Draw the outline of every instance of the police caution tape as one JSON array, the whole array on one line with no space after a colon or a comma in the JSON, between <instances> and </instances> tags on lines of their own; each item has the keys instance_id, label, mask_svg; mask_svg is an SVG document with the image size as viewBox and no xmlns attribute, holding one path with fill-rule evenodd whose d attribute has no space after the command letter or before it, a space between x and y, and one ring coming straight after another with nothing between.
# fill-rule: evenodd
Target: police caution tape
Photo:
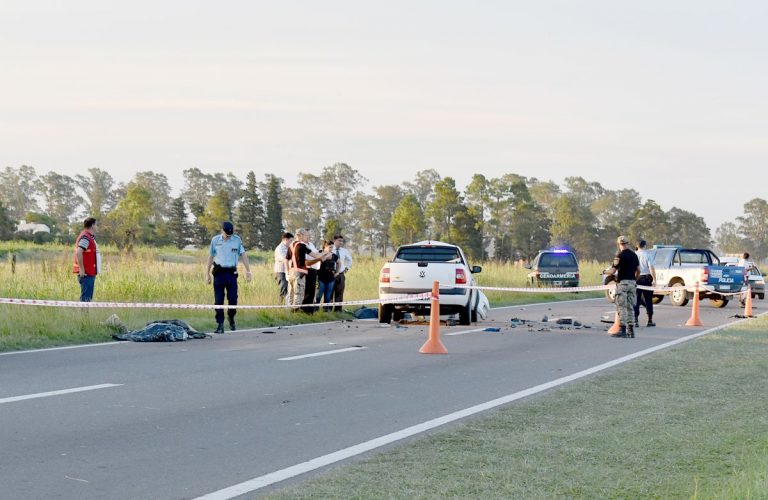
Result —
<instances>
[{"instance_id":1,"label":"police caution tape","mask_svg":"<svg viewBox=\"0 0 768 500\"><path fill-rule=\"evenodd\" d=\"M608 290L614 288L615 284L601 285L578 287L538 287L534 288L522 287L492 287L472 285L450 285L456 288L472 289L488 291L496 291L520 293L562 293L585 292L591 292ZM637 289L665 293L684 290L688 292L696 292L697 286L669 287L653 287L642 285L637 285ZM698 287L698 291L716 294L724 296L736 296L742 294L744 291L726 293L708 289L703 285Z\"/></svg>"},{"instance_id":2,"label":"police caution tape","mask_svg":"<svg viewBox=\"0 0 768 500\"><path fill-rule=\"evenodd\" d=\"M88 302L36 299L10 298L0 298L0 304L31 306L75 308L133 308L209 310L214 309L293 309L305 307L325 307L401 303L405 303L431 299L431 292L405 295L400 297L384 299L372 299L314 304L288 305L239 305L184 304L129 302ZM519 293L564 293L604 291L613 288L615 284L577 287L539 287L535 288L521 287L495 287L471 285L459 285L451 284L450 287L456 288ZM705 284L699 287L694 286L674 287L654 287L638 285L637 289L665 293L684 290L691 292L699 291L729 297L741 295L744 291L726 293L708 289Z\"/></svg>"},{"instance_id":3,"label":"police caution tape","mask_svg":"<svg viewBox=\"0 0 768 500\"><path fill-rule=\"evenodd\" d=\"M4 304L28 306L56 307L69 308L133 308L207 310L214 309L293 309L305 307L326 307L410 302L418 300L427 300L431 298L431 292L414 294L388 299L373 299L315 304L287 305L240 305L184 304L129 302L85 302L38 299L0 298L0 304Z\"/></svg>"}]
</instances>

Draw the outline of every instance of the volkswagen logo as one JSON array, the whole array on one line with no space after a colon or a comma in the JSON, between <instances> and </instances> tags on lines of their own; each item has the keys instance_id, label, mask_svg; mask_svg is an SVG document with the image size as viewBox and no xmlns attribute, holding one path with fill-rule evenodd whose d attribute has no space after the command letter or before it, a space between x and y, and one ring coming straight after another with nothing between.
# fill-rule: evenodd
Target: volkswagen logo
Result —
<instances>
[{"instance_id":1,"label":"volkswagen logo","mask_svg":"<svg viewBox=\"0 0 768 500\"><path fill-rule=\"evenodd\" d=\"M419 276L420 278L424 278L426 276L426 272L422 270L423 271L419 271Z\"/></svg>"}]
</instances>

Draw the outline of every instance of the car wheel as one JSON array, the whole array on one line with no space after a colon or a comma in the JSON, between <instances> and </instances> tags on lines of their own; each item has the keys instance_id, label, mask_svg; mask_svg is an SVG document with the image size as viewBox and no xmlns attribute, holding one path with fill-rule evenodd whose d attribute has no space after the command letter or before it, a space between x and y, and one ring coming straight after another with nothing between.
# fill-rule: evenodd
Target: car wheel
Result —
<instances>
[{"instance_id":1,"label":"car wheel","mask_svg":"<svg viewBox=\"0 0 768 500\"><path fill-rule=\"evenodd\" d=\"M392 318L393 310L393 306L390 304L379 304L378 309L378 318L380 323L385 323L387 324L391 322Z\"/></svg>"},{"instance_id":2,"label":"car wheel","mask_svg":"<svg viewBox=\"0 0 768 500\"><path fill-rule=\"evenodd\" d=\"M660 303L663 301L664 297L663 295L653 295L652 299L652 303L655 305Z\"/></svg>"},{"instance_id":3,"label":"car wheel","mask_svg":"<svg viewBox=\"0 0 768 500\"><path fill-rule=\"evenodd\" d=\"M392 320L396 322L399 321L403 320L405 315L404 311L394 308L394 306L390 306L393 308L392 315Z\"/></svg>"},{"instance_id":4,"label":"car wheel","mask_svg":"<svg viewBox=\"0 0 768 500\"><path fill-rule=\"evenodd\" d=\"M729 300L728 298L722 297L724 298L716 299L710 299L713 306L717 308L723 308L728 304Z\"/></svg>"},{"instance_id":5,"label":"car wheel","mask_svg":"<svg viewBox=\"0 0 768 500\"><path fill-rule=\"evenodd\" d=\"M605 294L606 298L610 303L614 303L616 298L616 281L612 281L606 284L610 287L609 288L605 290Z\"/></svg>"},{"instance_id":6,"label":"car wheel","mask_svg":"<svg viewBox=\"0 0 768 500\"><path fill-rule=\"evenodd\" d=\"M757 294L757 295L760 300L764 300L764 295L765 297L764 293L761 293Z\"/></svg>"},{"instance_id":7,"label":"car wheel","mask_svg":"<svg viewBox=\"0 0 768 500\"><path fill-rule=\"evenodd\" d=\"M459 325L471 325L472 310L471 302L464 307L459 311Z\"/></svg>"},{"instance_id":8,"label":"car wheel","mask_svg":"<svg viewBox=\"0 0 768 500\"><path fill-rule=\"evenodd\" d=\"M678 282L672 285L673 290L670 294L670 300L673 305L681 307L687 305L688 301L689 301L687 292L683 283Z\"/></svg>"}]
</instances>

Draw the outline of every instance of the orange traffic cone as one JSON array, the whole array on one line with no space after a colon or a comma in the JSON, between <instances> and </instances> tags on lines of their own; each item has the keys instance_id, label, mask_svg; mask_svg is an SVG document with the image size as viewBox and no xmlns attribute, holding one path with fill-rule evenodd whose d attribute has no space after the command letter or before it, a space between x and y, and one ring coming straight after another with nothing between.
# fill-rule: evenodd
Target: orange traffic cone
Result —
<instances>
[{"instance_id":1,"label":"orange traffic cone","mask_svg":"<svg viewBox=\"0 0 768 500\"><path fill-rule=\"evenodd\" d=\"M439 329L440 325L439 310L439 281L433 281L430 315L430 321L429 326L428 339L419 350L420 353L427 354L447 354L447 350L440 340L440 336Z\"/></svg>"},{"instance_id":2,"label":"orange traffic cone","mask_svg":"<svg viewBox=\"0 0 768 500\"><path fill-rule=\"evenodd\" d=\"M747 291L747 293L745 301L745 305L744 316L750 318L748 317L753 317L752 306L752 300L751 285L749 285Z\"/></svg>"},{"instance_id":3,"label":"orange traffic cone","mask_svg":"<svg viewBox=\"0 0 768 500\"><path fill-rule=\"evenodd\" d=\"M607 333L612 334L620 332L621 328L620 319L618 312L616 312L615 315L615 320L612 326L608 329Z\"/></svg>"},{"instance_id":4,"label":"orange traffic cone","mask_svg":"<svg viewBox=\"0 0 768 500\"><path fill-rule=\"evenodd\" d=\"M696 282L693 301L692 311L691 316L687 322L686 322L685 326L704 326L700 319L699 312L699 284L700 283Z\"/></svg>"}]
</instances>

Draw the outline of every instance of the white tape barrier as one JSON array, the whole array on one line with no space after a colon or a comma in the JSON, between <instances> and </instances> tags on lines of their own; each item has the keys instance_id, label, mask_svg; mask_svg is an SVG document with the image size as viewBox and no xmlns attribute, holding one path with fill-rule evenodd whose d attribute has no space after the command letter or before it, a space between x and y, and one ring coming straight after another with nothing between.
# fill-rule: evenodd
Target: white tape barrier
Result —
<instances>
[{"instance_id":1,"label":"white tape barrier","mask_svg":"<svg viewBox=\"0 0 768 500\"><path fill-rule=\"evenodd\" d=\"M165 309L285 309L292 309L306 307L325 307L390 303L412 302L418 300L427 300L431 298L431 292L413 294L391 299L373 299L350 301L294 305L228 305L194 304L144 303L98 302L90 302L68 301L37 299L0 298L0 304L6 304L32 306L82 308L142 308Z\"/></svg>"},{"instance_id":2,"label":"white tape barrier","mask_svg":"<svg viewBox=\"0 0 768 500\"><path fill-rule=\"evenodd\" d=\"M453 288L459 288L492 291L499 291L523 293L555 293L586 292L601 291L611 289L615 284L601 285L579 287L538 287L534 288L524 287L491 287L471 285L452 285ZM637 285L637 289L658 292L668 292L684 290L691 292L695 292L698 288L694 285L679 287L653 287L642 285ZM700 285L697 291L712 293L724 296L734 296L741 295L745 290L727 293L708 289L706 285Z\"/></svg>"},{"instance_id":3,"label":"white tape barrier","mask_svg":"<svg viewBox=\"0 0 768 500\"><path fill-rule=\"evenodd\" d=\"M453 288L474 289L492 291L500 291L522 293L560 293L579 292L602 291L611 287L608 285L602 285L579 287L537 287L533 288L525 287L493 287L470 285L449 285Z\"/></svg>"},{"instance_id":4,"label":"white tape barrier","mask_svg":"<svg viewBox=\"0 0 768 500\"><path fill-rule=\"evenodd\" d=\"M145 308L168 309L290 309L305 307L326 307L414 302L420 300L427 300L431 298L431 292L425 292L396 298L384 299L373 299L315 304L289 305L228 305L194 304L142 303L61 301L57 300L4 298L0 298L0 304L5 304L52 307L103 308ZM564 293L601 291L613 288L615 284L577 287L494 287L470 285L460 285L450 284L451 288L469 289L521 293ZM638 284L637 289L659 292L670 292L684 289L689 292L697 291L697 286L673 287L651 287ZM700 285L698 291L717 294L725 297L742 295L746 290L728 293L706 289L706 285Z\"/></svg>"}]
</instances>

